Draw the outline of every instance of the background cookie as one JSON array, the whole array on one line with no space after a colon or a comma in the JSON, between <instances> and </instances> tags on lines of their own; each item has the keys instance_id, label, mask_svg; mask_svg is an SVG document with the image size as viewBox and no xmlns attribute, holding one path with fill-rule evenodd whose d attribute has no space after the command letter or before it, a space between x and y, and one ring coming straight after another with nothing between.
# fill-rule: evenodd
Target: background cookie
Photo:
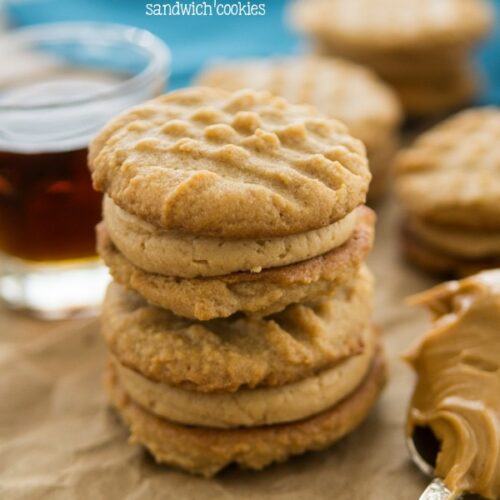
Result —
<instances>
[{"instance_id":1,"label":"background cookie","mask_svg":"<svg viewBox=\"0 0 500 500\"><path fill-rule=\"evenodd\" d=\"M500 111L496 108L479 108L465 111L447 120L418 138L412 146L400 153L396 161L396 186L400 200L406 211L414 216L440 224L469 228L500 229L500 151L498 144L500 133Z\"/></svg>"},{"instance_id":2,"label":"background cookie","mask_svg":"<svg viewBox=\"0 0 500 500\"><path fill-rule=\"evenodd\" d=\"M291 16L295 26L299 29L340 46L374 49L383 49L394 47L415 49L461 44L468 44L481 38L491 25L491 12L486 1L480 0L413 0L409 1L391 0L374 1L370 0L300 0L292 7Z\"/></svg>"},{"instance_id":3,"label":"background cookie","mask_svg":"<svg viewBox=\"0 0 500 500\"><path fill-rule=\"evenodd\" d=\"M393 81L392 84L397 93L406 112L414 118L442 114L458 110L466 104L471 102L480 87L480 82L478 77L467 67L463 72L459 72L450 79L426 79L425 77L406 81Z\"/></svg>"},{"instance_id":4,"label":"background cookie","mask_svg":"<svg viewBox=\"0 0 500 500\"><path fill-rule=\"evenodd\" d=\"M486 37L492 27L493 14L486 0L383 0L375 2L371 0L298 0L291 9L293 22L297 28L312 37L316 51L325 55L342 57L370 67L393 88L400 100L407 117L420 118L452 112L472 102L479 89L477 71L472 62L473 51L479 42Z\"/></svg>"},{"instance_id":5,"label":"background cookie","mask_svg":"<svg viewBox=\"0 0 500 500\"><path fill-rule=\"evenodd\" d=\"M479 272L486 269L491 269L500 267L500 256L494 257L488 257L473 259L468 259L451 254L438 249L418 238L408 230L403 230L403 249L408 259L418 266L434 275L447 278L452 277L465 277Z\"/></svg>"},{"instance_id":6,"label":"background cookie","mask_svg":"<svg viewBox=\"0 0 500 500\"><path fill-rule=\"evenodd\" d=\"M438 50L406 49L396 46L381 51L376 48L367 47L361 50L352 48L350 49L333 46L322 40L315 40L314 48L316 53L332 57L336 55L347 59L354 60L359 64L370 68L383 78L390 82L401 80L421 79L423 76L434 79L439 78L450 78L455 77L457 72L462 72L464 63L468 58L469 48L462 45L448 47Z\"/></svg>"},{"instance_id":7,"label":"background cookie","mask_svg":"<svg viewBox=\"0 0 500 500\"><path fill-rule=\"evenodd\" d=\"M220 236L230 238L254 238L294 234L322 227L341 219L364 201L371 176L362 143L351 136L340 122L324 118L311 108L290 104L265 92L245 91L231 93L221 90L202 88L193 88L171 93L130 110L114 120L104 128L90 146L89 157L95 188L108 193L119 206L143 219L166 229L174 229L197 235Z\"/></svg>"}]
</instances>

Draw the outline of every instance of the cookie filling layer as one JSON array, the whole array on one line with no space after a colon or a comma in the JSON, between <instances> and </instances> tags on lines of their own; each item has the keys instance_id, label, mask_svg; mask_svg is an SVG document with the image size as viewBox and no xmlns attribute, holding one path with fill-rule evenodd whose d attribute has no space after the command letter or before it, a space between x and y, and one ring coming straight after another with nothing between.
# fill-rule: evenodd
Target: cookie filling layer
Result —
<instances>
[{"instance_id":1,"label":"cookie filling layer","mask_svg":"<svg viewBox=\"0 0 500 500\"><path fill-rule=\"evenodd\" d=\"M500 257L500 232L490 231L469 230L443 226L430 223L417 218L414 218L409 221L409 229L415 236L437 249L449 254L466 259L480 259L492 257Z\"/></svg>"},{"instance_id":2,"label":"cookie filling layer","mask_svg":"<svg viewBox=\"0 0 500 500\"><path fill-rule=\"evenodd\" d=\"M368 328L363 335L364 348L362 353L352 357L331 368L298 382L272 388L242 389L233 393L201 393L177 388L153 381L119 363L115 358L111 358L124 388L131 398L156 415L181 424L220 428L247 426L257 426L297 421L319 413L333 406L353 392L360 383L368 371L374 351L375 337L372 329Z\"/></svg>"},{"instance_id":3,"label":"cookie filling layer","mask_svg":"<svg viewBox=\"0 0 500 500\"><path fill-rule=\"evenodd\" d=\"M359 210L355 210L339 221L320 229L285 237L254 240L244 239L228 239L201 237L161 229L118 207L109 197L105 197L103 211L107 229L113 242L123 255L134 264L147 272L186 278L216 276L242 271L260 272L264 268L283 266L316 257L342 245L352 234L357 222Z\"/></svg>"}]
</instances>

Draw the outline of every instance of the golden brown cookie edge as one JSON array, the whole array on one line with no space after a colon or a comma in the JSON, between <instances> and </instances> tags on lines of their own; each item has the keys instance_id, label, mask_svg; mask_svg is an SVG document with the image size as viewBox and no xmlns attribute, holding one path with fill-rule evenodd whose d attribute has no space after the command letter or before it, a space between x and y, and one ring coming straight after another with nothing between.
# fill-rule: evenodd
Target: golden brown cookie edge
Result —
<instances>
[{"instance_id":1,"label":"golden brown cookie edge","mask_svg":"<svg viewBox=\"0 0 500 500\"><path fill-rule=\"evenodd\" d=\"M108 368L105 378L105 385L113 406L116 408L131 432L131 442L144 445L159 463L165 463L188 472L209 477L214 475L231 463L237 463L240 467L259 470L274 462L282 462L293 456L309 451L324 449L351 432L364 421L377 400L386 380L386 370L385 361L381 348L375 356L369 372L360 386L346 399L329 410L299 422L262 427L231 430L212 429L179 425L153 415L132 401L124 391L112 369Z\"/></svg>"}]
</instances>

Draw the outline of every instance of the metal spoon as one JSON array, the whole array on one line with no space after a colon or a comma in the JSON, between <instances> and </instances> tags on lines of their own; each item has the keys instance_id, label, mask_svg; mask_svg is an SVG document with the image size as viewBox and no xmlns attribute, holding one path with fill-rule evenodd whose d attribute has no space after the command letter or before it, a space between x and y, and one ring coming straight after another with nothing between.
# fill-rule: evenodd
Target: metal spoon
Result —
<instances>
[{"instance_id":1,"label":"metal spoon","mask_svg":"<svg viewBox=\"0 0 500 500\"><path fill-rule=\"evenodd\" d=\"M441 443L429 427L424 427L416 426L413 430L412 436L407 439L407 446L412 460L425 475L433 479L432 481L419 498L419 500L480 500L484 497L472 494L462 494L450 491L441 479L435 477L435 471L438 454L441 448Z\"/></svg>"},{"instance_id":2,"label":"metal spoon","mask_svg":"<svg viewBox=\"0 0 500 500\"><path fill-rule=\"evenodd\" d=\"M451 500L452 498L456 498L439 478L435 478L429 485L422 494L418 500Z\"/></svg>"},{"instance_id":3,"label":"metal spoon","mask_svg":"<svg viewBox=\"0 0 500 500\"><path fill-rule=\"evenodd\" d=\"M429 463L427 460L419 450L413 436L407 439L407 444L412 460L423 473L427 476L434 478L427 488L425 490L420 497L419 500L450 500L456 498L446 486L441 479L434 477L434 464Z\"/></svg>"}]
</instances>

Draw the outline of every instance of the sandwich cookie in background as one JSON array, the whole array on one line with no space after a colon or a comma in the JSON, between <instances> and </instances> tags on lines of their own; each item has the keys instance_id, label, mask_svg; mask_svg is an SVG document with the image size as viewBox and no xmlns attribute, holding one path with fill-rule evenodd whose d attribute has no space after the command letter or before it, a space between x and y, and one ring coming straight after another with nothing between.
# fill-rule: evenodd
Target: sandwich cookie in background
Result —
<instances>
[{"instance_id":1,"label":"sandwich cookie in background","mask_svg":"<svg viewBox=\"0 0 500 500\"><path fill-rule=\"evenodd\" d=\"M339 59L314 56L295 56L284 58L256 59L221 62L210 65L196 78L199 84L231 90L250 88L261 90L267 90L276 95L282 96L292 103L313 105L324 114L344 122L353 136L362 140L366 147L373 177L368 196L370 203L378 200L384 192L387 184L388 167L399 145L399 127L402 116L402 110L395 93L370 70L353 63Z\"/></svg>"},{"instance_id":2,"label":"sandwich cookie in background","mask_svg":"<svg viewBox=\"0 0 500 500\"><path fill-rule=\"evenodd\" d=\"M351 136L343 124L318 113L313 107L292 104L269 93L252 90L233 92L211 88L193 88L174 92L127 111L108 124L91 144L89 159L95 187L104 192L104 220L98 228L98 246L116 281L110 287L104 304L102 330L111 354L105 383L112 402L130 429L132 440L147 447L157 460L208 477L233 462L243 467L257 469L297 454L326 447L360 425L373 406L385 382L384 358L371 318L373 279L364 262L372 246L374 215L364 204L371 176L363 144Z\"/></svg>"},{"instance_id":3,"label":"sandwich cookie in background","mask_svg":"<svg viewBox=\"0 0 500 500\"><path fill-rule=\"evenodd\" d=\"M491 107L466 110L443 122L421 136L408 148L400 152L395 163L395 182L399 201L404 211L402 238L403 246L408 258L426 270L443 275L465 276L481 270L500 266L500 152L498 145L500 134L500 112L498 108Z\"/></svg>"},{"instance_id":4,"label":"sandwich cookie in background","mask_svg":"<svg viewBox=\"0 0 500 500\"><path fill-rule=\"evenodd\" d=\"M406 356L407 360L416 371L417 381L409 409L406 430L408 438L413 440L415 447L433 468L436 475L443 480L452 495L447 498L459 498L464 493L475 493L492 500L500 499L500 269L483 272L462 280L445 283L412 298L410 302L426 307L432 314L432 323L429 330Z\"/></svg>"},{"instance_id":5,"label":"sandwich cookie in background","mask_svg":"<svg viewBox=\"0 0 500 500\"><path fill-rule=\"evenodd\" d=\"M480 84L478 73L471 61L474 48L488 35L493 24L493 13L486 0L385 0L381 1L363 0L298 0L291 6L290 15L292 24L301 32L309 36L320 54L344 57L369 66L391 85L398 94L408 117L418 118L450 112L471 102L477 94Z\"/></svg>"}]
</instances>

